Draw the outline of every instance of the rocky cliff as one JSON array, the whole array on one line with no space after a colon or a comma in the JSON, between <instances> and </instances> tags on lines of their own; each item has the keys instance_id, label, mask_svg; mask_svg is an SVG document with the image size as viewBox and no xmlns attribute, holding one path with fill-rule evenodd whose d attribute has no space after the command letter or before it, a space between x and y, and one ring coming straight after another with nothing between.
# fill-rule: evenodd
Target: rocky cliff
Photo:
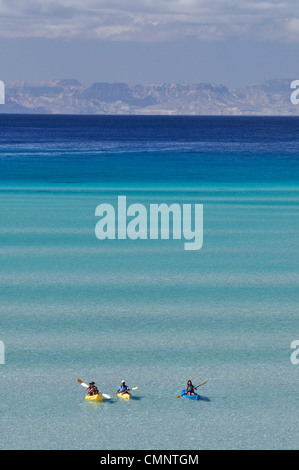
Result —
<instances>
[{"instance_id":1,"label":"rocky cliff","mask_svg":"<svg viewBox=\"0 0 299 470\"><path fill-rule=\"evenodd\" d=\"M173 84L175 83L134 85L122 83L95 83L87 88L78 81L65 79L46 82L31 83L27 82L14 82L5 84L6 104L0 106L0 113L94 114L187 115L299 115L299 107L292 104L290 100L291 92L290 86L292 79L273 80L239 89L229 89L224 85L208 83L188 84Z\"/></svg>"}]
</instances>

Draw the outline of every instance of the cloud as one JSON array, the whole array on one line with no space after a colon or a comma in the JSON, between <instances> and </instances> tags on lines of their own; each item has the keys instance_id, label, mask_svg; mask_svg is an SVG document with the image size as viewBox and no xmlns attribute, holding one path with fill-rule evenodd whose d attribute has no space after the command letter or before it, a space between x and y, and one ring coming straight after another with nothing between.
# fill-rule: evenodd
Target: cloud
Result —
<instances>
[{"instance_id":1,"label":"cloud","mask_svg":"<svg viewBox=\"0 0 299 470\"><path fill-rule=\"evenodd\" d=\"M299 30L298 26L299 10L298 0L272 0L272 2L253 0L106 0L0 0L0 37L26 37L100 39L131 41L167 41L191 36L204 40L218 40L228 37L261 39L287 41L299 41Z\"/></svg>"}]
</instances>

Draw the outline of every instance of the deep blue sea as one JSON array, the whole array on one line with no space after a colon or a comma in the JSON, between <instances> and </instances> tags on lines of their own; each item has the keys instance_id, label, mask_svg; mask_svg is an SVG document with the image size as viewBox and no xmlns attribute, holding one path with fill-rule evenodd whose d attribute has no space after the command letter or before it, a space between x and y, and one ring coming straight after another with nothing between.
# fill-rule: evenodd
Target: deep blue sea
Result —
<instances>
[{"instance_id":1,"label":"deep blue sea","mask_svg":"<svg viewBox=\"0 0 299 470\"><path fill-rule=\"evenodd\" d=\"M299 228L299 118L275 117L193 117L0 115L0 339L5 345L5 364L0 366L0 449L298 449L298 388L299 366L291 363L291 342L299 338L298 302ZM116 205L118 195L126 195L128 203L204 204L203 247L197 251L184 251L183 240L98 240L95 235L95 208L102 203ZM132 387L139 386L128 403L116 397L98 404L87 403L77 377L86 382L94 380L102 393L114 393L123 378ZM197 402L177 397L189 378L196 384L208 381L199 391L202 399Z\"/></svg>"}]
</instances>

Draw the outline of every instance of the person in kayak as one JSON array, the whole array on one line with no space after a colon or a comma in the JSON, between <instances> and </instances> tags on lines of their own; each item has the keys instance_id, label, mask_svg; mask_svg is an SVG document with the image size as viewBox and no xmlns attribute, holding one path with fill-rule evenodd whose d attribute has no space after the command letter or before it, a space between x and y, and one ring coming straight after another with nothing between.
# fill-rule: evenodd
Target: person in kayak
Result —
<instances>
[{"instance_id":1,"label":"person in kayak","mask_svg":"<svg viewBox=\"0 0 299 470\"><path fill-rule=\"evenodd\" d=\"M194 390L196 390L198 389L194 386L193 385L191 380L188 380L187 385L185 391L186 394L189 395L197 395Z\"/></svg>"},{"instance_id":2,"label":"person in kayak","mask_svg":"<svg viewBox=\"0 0 299 470\"><path fill-rule=\"evenodd\" d=\"M117 390L117 393L122 394L122 395L126 393L130 395L129 390L130 390L128 386L126 385L124 380L123 379L120 386Z\"/></svg>"},{"instance_id":3,"label":"person in kayak","mask_svg":"<svg viewBox=\"0 0 299 470\"><path fill-rule=\"evenodd\" d=\"M90 396L95 395L99 395L99 393L98 389L95 385L95 382L91 382L90 381L89 386L86 390L88 390L88 394L86 395Z\"/></svg>"}]
</instances>

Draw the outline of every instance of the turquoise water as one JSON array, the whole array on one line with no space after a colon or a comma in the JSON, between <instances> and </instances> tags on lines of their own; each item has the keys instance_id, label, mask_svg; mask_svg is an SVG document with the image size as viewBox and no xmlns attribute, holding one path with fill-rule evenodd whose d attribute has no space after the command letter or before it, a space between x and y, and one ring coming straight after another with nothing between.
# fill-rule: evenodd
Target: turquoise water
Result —
<instances>
[{"instance_id":1,"label":"turquoise water","mask_svg":"<svg viewBox=\"0 0 299 470\"><path fill-rule=\"evenodd\" d=\"M233 183L222 182L218 181L176 182L121 183L49 181L2 177L0 184L0 260L0 338L6 345L6 364L0 366L0 448L8 449L297 449L299 440L298 421L298 366L290 364L291 343L299 335L298 306L298 218L299 186L288 178L246 182L235 173ZM104 202L116 204L117 196L125 194L129 203L204 203L204 244L200 251L183 251L183 240L98 240L94 233L96 220L94 212L97 205ZM103 393L113 393L123 378L131 386L139 386L130 402L123 402L116 398L97 404L86 403L83 388L77 382L77 377L87 382L93 379ZM176 397L189 378L196 384L209 380L199 391L204 398L198 402ZM4 147L5 166L10 164Z\"/></svg>"}]
</instances>

